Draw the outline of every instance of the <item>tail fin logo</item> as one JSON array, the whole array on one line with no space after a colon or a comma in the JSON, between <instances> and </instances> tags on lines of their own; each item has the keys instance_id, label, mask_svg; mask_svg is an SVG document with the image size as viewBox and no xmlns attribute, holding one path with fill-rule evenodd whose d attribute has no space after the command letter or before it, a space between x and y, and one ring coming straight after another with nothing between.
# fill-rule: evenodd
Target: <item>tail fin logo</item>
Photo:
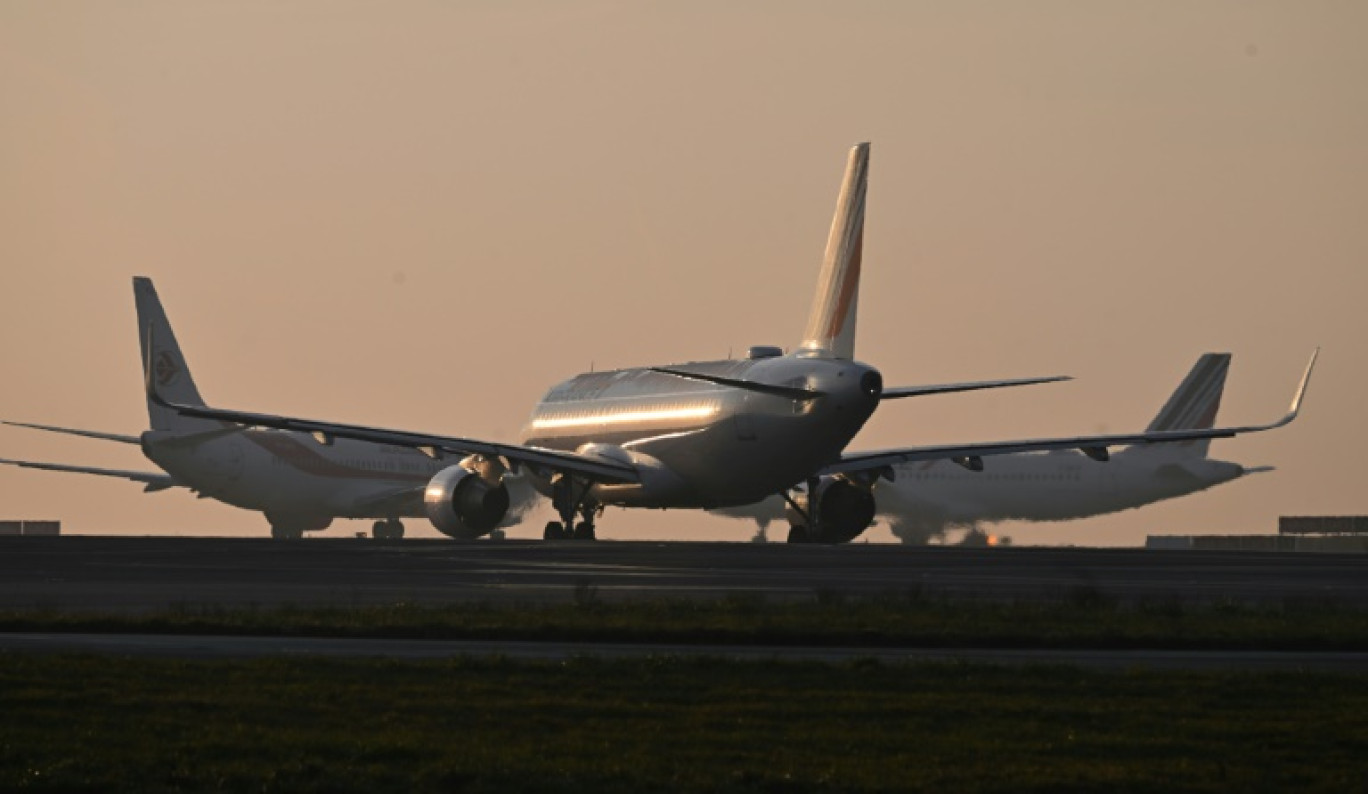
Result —
<instances>
[{"instance_id":1,"label":"tail fin logo","mask_svg":"<svg viewBox=\"0 0 1368 794\"><path fill-rule=\"evenodd\" d=\"M153 367L153 371L159 386L166 387L172 384L177 378L182 370L171 353L163 350L157 357Z\"/></svg>"}]
</instances>

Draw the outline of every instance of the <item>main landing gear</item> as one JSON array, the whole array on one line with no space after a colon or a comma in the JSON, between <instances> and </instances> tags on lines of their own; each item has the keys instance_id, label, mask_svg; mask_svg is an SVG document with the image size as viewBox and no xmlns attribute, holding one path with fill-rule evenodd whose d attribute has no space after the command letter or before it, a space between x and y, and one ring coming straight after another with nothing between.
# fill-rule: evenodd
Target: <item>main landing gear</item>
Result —
<instances>
[{"instance_id":1,"label":"main landing gear","mask_svg":"<svg viewBox=\"0 0 1368 794\"><path fill-rule=\"evenodd\" d=\"M372 533L372 537L376 539L401 539L404 535L404 526L399 520L395 519L387 519L389 520L377 521L373 524Z\"/></svg>"},{"instance_id":2,"label":"main landing gear","mask_svg":"<svg viewBox=\"0 0 1368 794\"><path fill-rule=\"evenodd\" d=\"M801 505L786 491L780 494L797 517L797 521L791 520L790 528L787 538L789 544L812 543L816 541L815 533L812 528L816 527L815 507L812 495L816 493L819 482L818 478L809 478L806 483L805 497Z\"/></svg>"},{"instance_id":3,"label":"main landing gear","mask_svg":"<svg viewBox=\"0 0 1368 794\"><path fill-rule=\"evenodd\" d=\"M603 512L603 506L590 499L589 492L592 482L575 482L573 478L561 474L553 486L552 503L561 520L547 522L543 536L545 540L596 540L594 519Z\"/></svg>"}]
</instances>

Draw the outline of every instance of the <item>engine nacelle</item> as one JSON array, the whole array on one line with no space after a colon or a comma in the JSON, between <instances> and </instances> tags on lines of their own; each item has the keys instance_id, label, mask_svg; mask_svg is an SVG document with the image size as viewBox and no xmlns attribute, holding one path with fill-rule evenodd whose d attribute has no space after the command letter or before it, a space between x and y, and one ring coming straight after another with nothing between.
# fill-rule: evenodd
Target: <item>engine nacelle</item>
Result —
<instances>
[{"instance_id":1,"label":"engine nacelle","mask_svg":"<svg viewBox=\"0 0 1368 794\"><path fill-rule=\"evenodd\" d=\"M822 477L811 493L795 492L790 495L803 513L795 511L791 505L786 512L790 525L807 527L807 540L821 543L844 543L854 539L873 523L876 512L875 500L870 489L836 477Z\"/></svg>"},{"instance_id":2,"label":"engine nacelle","mask_svg":"<svg viewBox=\"0 0 1368 794\"><path fill-rule=\"evenodd\" d=\"M444 534L457 539L472 539L487 534L501 523L507 514L510 506L510 497L508 489L501 479L487 479L471 469L464 461L439 472L431 479L424 492L425 511L433 526Z\"/></svg>"}]
</instances>

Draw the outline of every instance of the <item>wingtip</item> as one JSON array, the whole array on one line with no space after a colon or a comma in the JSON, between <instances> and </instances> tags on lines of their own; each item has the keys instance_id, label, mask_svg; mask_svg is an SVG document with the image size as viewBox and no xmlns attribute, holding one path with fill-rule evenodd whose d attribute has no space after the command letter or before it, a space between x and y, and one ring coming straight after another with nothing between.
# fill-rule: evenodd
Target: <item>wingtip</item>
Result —
<instances>
[{"instance_id":1,"label":"wingtip","mask_svg":"<svg viewBox=\"0 0 1368 794\"><path fill-rule=\"evenodd\" d=\"M1317 346L1311 355L1289 410L1290 416L1295 417L1301 407L1313 370L1318 358L1321 348Z\"/></svg>"}]
</instances>

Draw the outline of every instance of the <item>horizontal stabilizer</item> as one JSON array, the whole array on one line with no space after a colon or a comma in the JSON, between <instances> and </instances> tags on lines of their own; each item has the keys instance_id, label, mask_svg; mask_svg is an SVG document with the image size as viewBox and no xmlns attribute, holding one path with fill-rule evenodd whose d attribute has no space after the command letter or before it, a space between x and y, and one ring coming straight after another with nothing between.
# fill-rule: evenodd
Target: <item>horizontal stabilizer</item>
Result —
<instances>
[{"instance_id":1,"label":"horizontal stabilizer","mask_svg":"<svg viewBox=\"0 0 1368 794\"><path fill-rule=\"evenodd\" d=\"M7 421L0 421L0 423L12 426L38 430L72 435L135 445L140 443L140 438L135 436L53 426Z\"/></svg>"},{"instance_id":2,"label":"horizontal stabilizer","mask_svg":"<svg viewBox=\"0 0 1368 794\"><path fill-rule=\"evenodd\" d=\"M144 483L147 491L163 490L180 485L172 476L159 472L147 472L109 469L63 464L0 459L0 464L36 469L80 473L119 478Z\"/></svg>"},{"instance_id":3,"label":"horizontal stabilizer","mask_svg":"<svg viewBox=\"0 0 1368 794\"><path fill-rule=\"evenodd\" d=\"M760 383L744 380L664 368L650 368L650 371L686 379L704 382L765 394L797 400L811 400L822 396L826 393L817 390Z\"/></svg>"},{"instance_id":4,"label":"horizontal stabilizer","mask_svg":"<svg viewBox=\"0 0 1368 794\"><path fill-rule=\"evenodd\" d=\"M883 389L881 400L896 399L917 396L1019 386L1072 380L1071 376L1051 376L1047 377L986 381L906 387L892 387Z\"/></svg>"}]
</instances>

